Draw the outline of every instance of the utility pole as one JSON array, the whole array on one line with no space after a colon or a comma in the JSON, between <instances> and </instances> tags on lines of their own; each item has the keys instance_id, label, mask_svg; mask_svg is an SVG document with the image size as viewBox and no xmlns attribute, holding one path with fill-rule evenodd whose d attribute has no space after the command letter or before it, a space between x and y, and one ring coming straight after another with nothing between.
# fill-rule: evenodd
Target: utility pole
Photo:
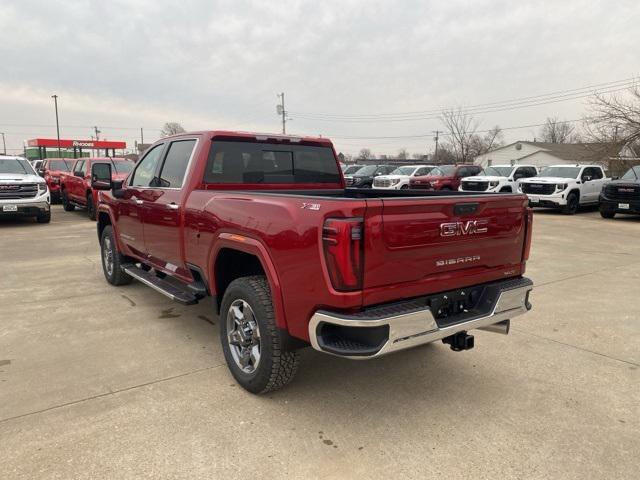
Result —
<instances>
[{"instance_id":1,"label":"utility pole","mask_svg":"<svg viewBox=\"0 0 640 480\"><path fill-rule=\"evenodd\" d=\"M435 133L435 139L434 137L435 143L435 149L434 160L437 161L438 155L438 149L439 135L440 131L438 130L432 132Z\"/></svg>"},{"instance_id":2,"label":"utility pole","mask_svg":"<svg viewBox=\"0 0 640 480\"><path fill-rule=\"evenodd\" d=\"M96 125L95 127L94 125L95 137L96 141L100 140L99 139L99 135L101 132Z\"/></svg>"},{"instance_id":3,"label":"utility pole","mask_svg":"<svg viewBox=\"0 0 640 480\"><path fill-rule=\"evenodd\" d=\"M139 143L144 144L144 138L143 127L140 128L141 138L141 142Z\"/></svg>"},{"instance_id":4,"label":"utility pole","mask_svg":"<svg viewBox=\"0 0 640 480\"><path fill-rule=\"evenodd\" d=\"M6 155L6 149L5 134L4 132L0 132L2 136L3 146L3 154Z\"/></svg>"},{"instance_id":5,"label":"utility pole","mask_svg":"<svg viewBox=\"0 0 640 480\"><path fill-rule=\"evenodd\" d=\"M56 121L57 137L57 143L59 158L63 157L62 156L61 154L60 141L60 133L59 124L58 109L57 100L58 96L55 94L51 96L54 100L55 110Z\"/></svg>"},{"instance_id":6,"label":"utility pole","mask_svg":"<svg viewBox=\"0 0 640 480\"><path fill-rule=\"evenodd\" d=\"M282 133L286 135L286 120L285 99L285 95L283 91L282 93L277 95L281 100L281 103L277 105L277 112L282 118Z\"/></svg>"}]
</instances>

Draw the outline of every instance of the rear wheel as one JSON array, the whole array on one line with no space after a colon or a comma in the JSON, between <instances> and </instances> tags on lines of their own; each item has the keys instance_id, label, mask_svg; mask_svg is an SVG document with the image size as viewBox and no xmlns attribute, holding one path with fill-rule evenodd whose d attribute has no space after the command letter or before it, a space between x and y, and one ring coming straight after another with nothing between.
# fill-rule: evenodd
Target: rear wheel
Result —
<instances>
[{"instance_id":1,"label":"rear wheel","mask_svg":"<svg viewBox=\"0 0 640 480\"><path fill-rule=\"evenodd\" d=\"M61 193L61 198L64 211L70 212L75 210L75 206L69 202L69 199L66 190L62 190Z\"/></svg>"},{"instance_id":2,"label":"rear wheel","mask_svg":"<svg viewBox=\"0 0 640 480\"><path fill-rule=\"evenodd\" d=\"M86 198L86 202L87 214L90 220L96 220L96 211L95 206L93 201L93 197L91 193L88 193Z\"/></svg>"},{"instance_id":3,"label":"rear wheel","mask_svg":"<svg viewBox=\"0 0 640 480\"><path fill-rule=\"evenodd\" d=\"M103 270L106 280L111 284L115 286L125 285L131 282L132 277L125 273L121 268L127 258L117 250L114 234L111 226L107 225L104 229L101 235L101 254Z\"/></svg>"},{"instance_id":4,"label":"rear wheel","mask_svg":"<svg viewBox=\"0 0 640 480\"><path fill-rule=\"evenodd\" d=\"M229 370L238 383L249 392L258 394L272 391L282 388L292 380L297 370L299 359L299 352L284 350L276 325L269 285L264 276L249 276L234 280L225 291L220 311L220 337L224 354Z\"/></svg>"},{"instance_id":5,"label":"rear wheel","mask_svg":"<svg viewBox=\"0 0 640 480\"><path fill-rule=\"evenodd\" d=\"M562 212L566 215L573 215L577 213L579 205L579 199L578 195L574 192L573 192L568 195L567 200L567 204L563 207Z\"/></svg>"}]
</instances>

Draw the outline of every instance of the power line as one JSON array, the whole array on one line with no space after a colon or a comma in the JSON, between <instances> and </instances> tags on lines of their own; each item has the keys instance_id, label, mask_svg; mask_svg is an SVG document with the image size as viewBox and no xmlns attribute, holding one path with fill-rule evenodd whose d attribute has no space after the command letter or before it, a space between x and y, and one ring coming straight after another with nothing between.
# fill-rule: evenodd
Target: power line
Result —
<instances>
[{"instance_id":1,"label":"power line","mask_svg":"<svg viewBox=\"0 0 640 480\"><path fill-rule=\"evenodd\" d=\"M503 107L496 107L484 109L476 109L472 108L462 109L463 113L476 115L483 114L501 112L551 104L580 99L592 96L594 92L591 93L571 96L564 95L549 99L545 101L506 105ZM378 123L435 120L439 119L442 113L442 112L428 116L418 117L366 119L357 120L355 119L335 119L305 116L296 114L296 118L306 119L307 120L339 123ZM605 94L614 93L628 89L631 84L624 87L600 91L596 93Z\"/></svg>"},{"instance_id":2,"label":"power line","mask_svg":"<svg viewBox=\"0 0 640 480\"><path fill-rule=\"evenodd\" d=\"M390 136L343 136L328 134L323 135L332 139L357 140L371 140L382 139L386 140L397 139L409 139L431 137L434 132L429 133L424 133L412 135ZM500 127L500 130L514 130L528 128L532 128L544 126L546 122L541 123L507 127ZM573 123L590 119L587 116L586 118L560 121L556 123ZM493 129L488 129L486 130L477 130L473 133L487 133ZM452 134L440 131L438 136L449 136Z\"/></svg>"},{"instance_id":3,"label":"power line","mask_svg":"<svg viewBox=\"0 0 640 480\"><path fill-rule=\"evenodd\" d=\"M581 98L597 93L610 93L626 89L637 84L639 77L631 77L626 79L591 85L573 89L563 90L537 95L522 97L514 99L478 104L463 108L464 111L483 110L493 111L497 108L501 109L521 105L525 106L541 104L551 100L563 99L563 101ZM449 110L453 107L440 107L436 109L407 112L368 114L344 114L301 112L289 112L302 118L313 119L364 121L380 121L380 119L396 119L400 120L421 119L430 115L438 115L444 110Z\"/></svg>"}]
</instances>

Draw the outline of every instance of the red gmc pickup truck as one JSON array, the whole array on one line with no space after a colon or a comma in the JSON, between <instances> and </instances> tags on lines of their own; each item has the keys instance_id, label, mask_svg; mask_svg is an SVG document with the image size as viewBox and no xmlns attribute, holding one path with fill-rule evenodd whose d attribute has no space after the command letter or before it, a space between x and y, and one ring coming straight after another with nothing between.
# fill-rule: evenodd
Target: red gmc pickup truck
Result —
<instances>
[{"instance_id":1,"label":"red gmc pickup truck","mask_svg":"<svg viewBox=\"0 0 640 480\"><path fill-rule=\"evenodd\" d=\"M346 190L334 147L328 139L217 131L205 131L163 138L150 147L125 181L113 181L110 163L96 164L92 170L92 189L100 191L97 229L105 278L113 285L124 285L134 278L177 301L188 305L211 296L219 317L221 343L230 372L245 389L256 394L280 388L291 380L297 368L299 348L310 345L318 351L353 359L368 359L441 339L455 351L473 348L473 337L467 331L480 328L507 334L510 319L529 311L532 282L523 276L531 242L532 216L525 195L397 190Z\"/></svg>"},{"instance_id":2,"label":"red gmc pickup truck","mask_svg":"<svg viewBox=\"0 0 640 480\"><path fill-rule=\"evenodd\" d=\"M75 161L70 171L61 173L59 179L59 189L64 211L73 211L76 207L85 208L89 219L96 220L96 208L98 198L97 191L92 190L90 179L90 173L93 165L97 163L109 163L112 167L113 180L122 180L130 173L134 165L133 161L123 158L99 157L94 157L90 158L82 158Z\"/></svg>"}]
</instances>

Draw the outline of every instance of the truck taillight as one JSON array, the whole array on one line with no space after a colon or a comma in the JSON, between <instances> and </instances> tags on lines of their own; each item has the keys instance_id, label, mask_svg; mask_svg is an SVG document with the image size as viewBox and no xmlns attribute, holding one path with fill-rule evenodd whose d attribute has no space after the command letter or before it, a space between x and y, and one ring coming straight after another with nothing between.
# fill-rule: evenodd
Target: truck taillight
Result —
<instances>
[{"instance_id":1,"label":"truck taillight","mask_svg":"<svg viewBox=\"0 0 640 480\"><path fill-rule=\"evenodd\" d=\"M523 254L523 261L527 261L529 258L531 246L532 237L533 215L533 208L526 208L526 215L525 219L526 221L525 242Z\"/></svg>"},{"instance_id":2,"label":"truck taillight","mask_svg":"<svg viewBox=\"0 0 640 480\"><path fill-rule=\"evenodd\" d=\"M363 261L363 218L330 218L325 221L322 234L323 248L328 272L333 286L336 290L345 291L357 290L362 288Z\"/></svg>"}]
</instances>

